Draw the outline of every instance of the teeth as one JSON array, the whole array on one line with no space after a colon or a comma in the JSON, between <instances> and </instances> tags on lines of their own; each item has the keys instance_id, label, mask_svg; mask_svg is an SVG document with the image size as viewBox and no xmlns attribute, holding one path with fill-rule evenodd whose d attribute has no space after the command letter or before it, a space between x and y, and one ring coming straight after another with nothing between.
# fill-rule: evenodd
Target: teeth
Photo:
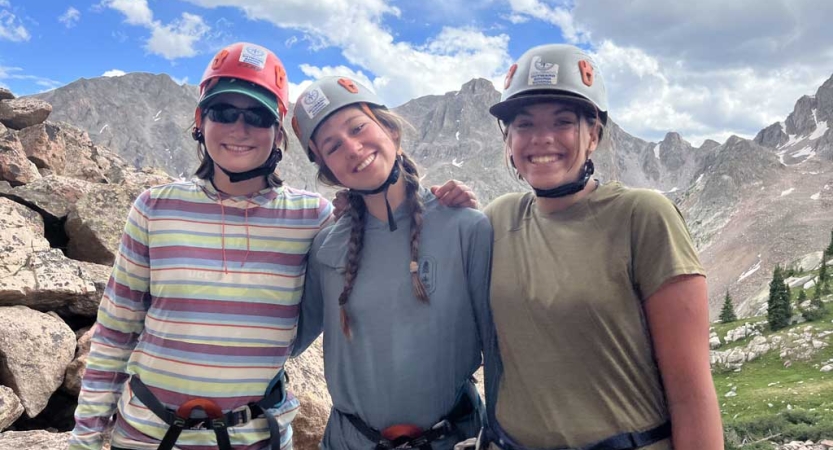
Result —
<instances>
[{"instance_id":1,"label":"teeth","mask_svg":"<svg viewBox=\"0 0 833 450\"><path fill-rule=\"evenodd\" d=\"M367 157L356 169L357 172L362 170L368 166L370 164L376 159L376 154L374 153Z\"/></svg>"},{"instance_id":2,"label":"teeth","mask_svg":"<svg viewBox=\"0 0 833 450\"><path fill-rule=\"evenodd\" d=\"M561 158L557 155L541 155L539 156L530 156L529 161L534 164L542 164L551 163L556 161Z\"/></svg>"},{"instance_id":3,"label":"teeth","mask_svg":"<svg viewBox=\"0 0 833 450\"><path fill-rule=\"evenodd\" d=\"M249 148L250 147L225 144L226 149L230 151L237 152L243 152L249 150Z\"/></svg>"}]
</instances>

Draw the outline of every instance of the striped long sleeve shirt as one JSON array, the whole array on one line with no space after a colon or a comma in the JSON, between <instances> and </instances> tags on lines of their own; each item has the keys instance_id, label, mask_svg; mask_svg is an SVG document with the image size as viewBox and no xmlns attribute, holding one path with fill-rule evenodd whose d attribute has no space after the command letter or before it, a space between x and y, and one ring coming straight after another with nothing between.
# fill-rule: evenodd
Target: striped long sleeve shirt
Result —
<instances>
[{"instance_id":1,"label":"striped long sleeve shirt","mask_svg":"<svg viewBox=\"0 0 833 450\"><path fill-rule=\"evenodd\" d=\"M101 448L103 432L113 425L112 418L116 415L111 445L135 449L155 449L169 427L135 398L126 382L130 376L138 376L164 405L174 409L191 398L209 398L226 412L262 398L269 384L283 366L295 340L308 251L316 233L330 221L332 205L317 194L285 187L266 189L248 197L230 197L216 191L210 183L197 180L154 187L140 194L130 211L112 273L101 302L76 414L76 424L70 443L70 450ZM259 418L229 429L232 446L237 449L263 449L270 435L265 418ZM213 430L184 430L176 447L189 450L217 449ZM269 410L286 430L281 443L292 440L289 426L299 403L291 395L281 408Z\"/></svg>"}]
</instances>

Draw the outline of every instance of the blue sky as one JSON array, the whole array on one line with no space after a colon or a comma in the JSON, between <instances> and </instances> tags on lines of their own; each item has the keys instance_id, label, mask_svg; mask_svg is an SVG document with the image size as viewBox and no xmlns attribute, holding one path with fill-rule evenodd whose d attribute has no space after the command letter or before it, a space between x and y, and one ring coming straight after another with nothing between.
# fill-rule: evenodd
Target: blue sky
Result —
<instances>
[{"instance_id":1,"label":"blue sky","mask_svg":"<svg viewBox=\"0 0 833 450\"><path fill-rule=\"evenodd\" d=\"M649 140L660 140L667 131L677 131L697 146L706 137L722 141L732 134L750 137L765 126L787 117L798 97L812 94L833 72L833 45L827 21L833 16L831 0L702 0L695 2L656 0L189 0L0 0L0 83L18 95L32 94L67 84L77 79L137 71L166 73L178 81L197 84L209 59L218 48L236 41L250 41L271 48L285 62L294 97L315 77L332 74L351 74L371 85L392 106L418 96L448 92L477 76L499 83L511 62L531 46L555 42L574 43L595 54L607 82L613 119L629 132Z\"/></svg>"}]
</instances>

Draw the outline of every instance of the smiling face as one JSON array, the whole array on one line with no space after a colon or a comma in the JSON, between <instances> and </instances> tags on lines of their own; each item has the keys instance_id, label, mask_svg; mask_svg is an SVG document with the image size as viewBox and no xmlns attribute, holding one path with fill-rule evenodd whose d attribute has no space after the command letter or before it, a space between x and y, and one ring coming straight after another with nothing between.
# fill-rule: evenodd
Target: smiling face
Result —
<instances>
[{"instance_id":1,"label":"smiling face","mask_svg":"<svg viewBox=\"0 0 833 450\"><path fill-rule=\"evenodd\" d=\"M243 114L239 114L233 123L222 123L211 120L211 115L206 115L203 122L203 131L206 149L215 163L229 171L237 173L247 171L261 166L268 158L273 147L280 144L281 135L278 131L277 124L266 128L261 128L245 123ZM218 96L211 101L211 105L229 105L234 108L247 109L263 108L261 104L250 97L241 94L231 93L225 93Z\"/></svg>"},{"instance_id":2,"label":"smiling face","mask_svg":"<svg viewBox=\"0 0 833 450\"><path fill-rule=\"evenodd\" d=\"M564 102L545 102L523 107L508 126L506 144L518 173L533 187L539 189L549 189L575 181L578 177L585 161L596 148L598 141L597 134L580 113L576 105Z\"/></svg>"},{"instance_id":3,"label":"smiling face","mask_svg":"<svg viewBox=\"0 0 833 450\"><path fill-rule=\"evenodd\" d=\"M384 183L390 174L397 156L397 148L398 132L384 128L356 106L348 106L334 113L319 126L313 135L312 140L320 153L321 158L340 185L349 188L363 190L375 189Z\"/></svg>"}]
</instances>

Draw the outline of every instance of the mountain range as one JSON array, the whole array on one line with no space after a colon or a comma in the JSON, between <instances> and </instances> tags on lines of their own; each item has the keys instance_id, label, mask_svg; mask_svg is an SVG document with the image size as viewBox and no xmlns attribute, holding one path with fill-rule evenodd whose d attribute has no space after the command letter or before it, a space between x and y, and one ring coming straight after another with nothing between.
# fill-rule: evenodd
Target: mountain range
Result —
<instances>
[{"instance_id":1,"label":"mountain range","mask_svg":"<svg viewBox=\"0 0 833 450\"><path fill-rule=\"evenodd\" d=\"M813 94L798 99L792 112L783 120L761 130L752 140L734 136L722 143L708 140L696 148L675 131L668 132L661 142L651 142L631 135L616 124L613 110L602 144L593 157L601 180L618 180L630 186L649 188L662 192L676 203L685 216L708 274L712 315L717 315L725 291L731 292L740 315L758 314L765 303L770 275L775 264L786 265L827 246L833 226L833 131L833 76ZM159 167L175 177L190 177L197 163L196 146L190 135L198 89L194 86L178 84L165 74L130 73L122 76L83 79L35 96L53 105L50 121L64 121L87 131L94 143L110 148L136 167ZM405 131L403 146L421 166L424 184L437 184L451 178L470 184L484 204L502 193L525 190L526 186L513 177L508 168L498 122L488 114L488 107L499 99L499 93L487 79L473 79L457 91L417 98L393 109L414 126ZM295 187L331 194L332 190L315 182L316 171L292 136L287 154L279 166L282 177Z\"/></svg>"}]
</instances>

